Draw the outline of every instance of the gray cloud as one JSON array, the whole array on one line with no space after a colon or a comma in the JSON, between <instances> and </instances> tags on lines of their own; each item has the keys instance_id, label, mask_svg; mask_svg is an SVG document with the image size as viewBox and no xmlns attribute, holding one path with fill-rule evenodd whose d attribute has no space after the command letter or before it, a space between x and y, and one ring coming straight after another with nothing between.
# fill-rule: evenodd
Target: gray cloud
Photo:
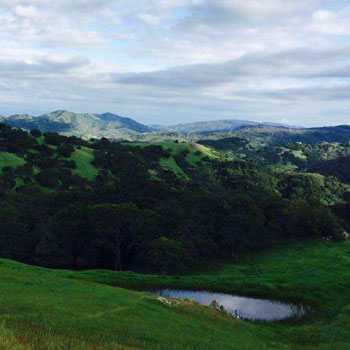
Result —
<instances>
[{"instance_id":1,"label":"gray cloud","mask_svg":"<svg viewBox=\"0 0 350 350\"><path fill-rule=\"evenodd\" d=\"M31 62L25 61L0 61L0 73L3 78L7 77L8 78L21 79L21 80L34 78L44 80L51 76L66 74L77 68L80 68L84 66L88 65L89 61L87 59L79 57L74 57L72 58L61 61L48 58L40 58L36 60Z\"/></svg>"},{"instance_id":2,"label":"gray cloud","mask_svg":"<svg viewBox=\"0 0 350 350\"><path fill-rule=\"evenodd\" d=\"M202 88L237 81L244 79L263 79L279 77L304 79L328 77L331 78L349 78L349 64L341 62L335 69L330 67L334 62L350 55L350 46L345 46L336 50L332 49L315 50L302 48L298 50L289 50L271 54L261 53L247 54L240 58L220 63L190 65L171 68L166 70L142 73L122 74L115 74L111 76L116 83L122 84L185 89ZM315 66L319 67L315 72Z\"/></svg>"},{"instance_id":3,"label":"gray cloud","mask_svg":"<svg viewBox=\"0 0 350 350\"><path fill-rule=\"evenodd\" d=\"M338 101L338 103L342 101L350 101L350 83L341 85L327 86L315 85L307 87L293 88L274 90L253 90L255 89L239 91L237 94L238 96L256 100L260 100L293 101L298 101L302 102L305 100L309 100L313 101L317 100L322 101Z\"/></svg>"},{"instance_id":4,"label":"gray cloud","mask_svg":"<svg viewBox=\"0 0 350 350\"><path fill-rule=\"evenodd\" d=\"M346 0L306 0L300 1L278 0L132 0L127 2L120 0L61 0L0 0L0 114L11 114L19 112L40 113L55 109L71 109L75 111L111 111L137 118L141 121L153 123L170 123L204 119L235 118L274 121L288 120L291 124L304 124L306 114L310 117L310 124L321 124L328 120L327 124L348 122L349 110L350 46L344 35L350 29L348 22L350 12Z\"/></svg>"}]
</instances>

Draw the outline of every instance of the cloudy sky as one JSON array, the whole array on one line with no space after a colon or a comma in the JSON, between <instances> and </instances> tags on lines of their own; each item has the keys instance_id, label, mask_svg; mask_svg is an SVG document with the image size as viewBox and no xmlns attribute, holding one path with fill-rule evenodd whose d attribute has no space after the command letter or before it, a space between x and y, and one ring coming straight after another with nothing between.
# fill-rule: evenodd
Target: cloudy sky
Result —
<instances>
[{"instance_id":1,"label":"cloudy sky","mask_svg":"<svg viewBox=\"0 0 350 350\"><path fill-rule=\"evenodd\" d=\"M303 126L321 125L350 124L350 2L346 0L124 0L0 0L0 115L23 113L39 114L59 109L65 109L77 112L114 112L150 124L172 124L180 122L221 119L242 119L281 122Z\"/></svg>"}]
</instances>

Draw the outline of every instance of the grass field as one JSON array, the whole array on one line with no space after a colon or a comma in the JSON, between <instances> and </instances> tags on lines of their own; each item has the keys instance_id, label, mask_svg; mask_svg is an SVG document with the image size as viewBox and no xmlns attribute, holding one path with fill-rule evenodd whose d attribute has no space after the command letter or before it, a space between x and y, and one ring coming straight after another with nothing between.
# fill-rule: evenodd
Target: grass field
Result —
<instances>
[{"instance_id":1,"label":"grass field","mask_svg":"<svg viewBox=\"0 0 350 350\"><path fill-rule=\"evenodd\" d=\"M160 164L162 167L167 169L170 170L177 175L186 179L189 179L189 177L181 168L176 162L174 158L172 157L168 158L163 158L160 160Z\"/></svg>"},{"instance_id":2,"label":"grass field","mask_svg":"<svg viewBox=\"0 0 350 350\"><path fill-rule=\"evenodd\" d=\"M263 329L256 332L254 325L236 321L227 315L206 307L202 307L191 302L187 302L175 307L165 306L157 301L155 297L146 294L83 281L74 280L63 277L65 273L30 267L9 261L0 260L0 349L8 350L27 349L35 350L96 349L186 349L211 350L216 347L220 349L250 349L254 346L261 345L261 349L267 349L266 341L259 340L270 336L270 332Z\"/></svg>"},{"instance_id":3,"label":"grass field","mask_svg":"<svg viewBox=\"0 0 350 350\"><path fill-rule=\"evenodd\" d=\"M4 152L0 152L0 170L5 167L7 166L11 166L15 168L21 166L22 166L25 164L25 160L12 153Z\"/></svg>"},{"instance_id":4,"label":"grass field","mask_svg":"<svg viewBox=\"0 0 350 350\"><path fill-rule=\"evenodd\" d=\"M277 247L268 251L247 255L236 261L228 260L209 262L192 276L171 276L143 275L130 272L95 271L75 272L40 269L6 260L0 260L0 349L12 350L69 349L206 349L211 350L216 349L327 350L350 349L350 242L306 242ZM254 323L235 320L210 308L187 302L177 307L171 307L158 304L154 297L143 293L110 287L106 284L130 288L170 286L184 288L199 288L270 296L307 302L316 310L313 315L298 323L283 322L279 323Z\"/></svg>"},{"instance_id":5,"label":"grass field","mask_svg":"<svg viewBox=\"0 0 350 350\"><path fill-rule=\"evenodd\" d=\"M77 166L72 172L91 180L97 175L98 169L94 167L91 163L93 161L94 157L93 153L93 149L86 147L81 147L81 149L76 149L72 154L69 159L75 161ZM11 166L15 168L23 165L27 162L22 158L18 157L16 154L4 152L0 152L0 170L7 166ZM49 146L53 149L58 148L54 146ZM35 169L35 170L37 174L37 169ZM62 159L66 158L60 157Z\"/></svg>"},{"instance_id":6,"label":"grass field","mask_svg":"<svg viewBox=\"0 0 350 350\"><path fill-rule=\"evenodd\" d=\"M162 147L166 150L169 150L171 154L171 158L164 158L160 160L160 165L165 168L169 169L179 176L189 180L189 177L184 171L177 163L174 157L184 151L188 151L186 158L187 163L194 167L206 157L212 159L217 157L216 151L215 151L210 148L203 145L192 143L181 143L161 142L147 143L138 142L134 143L126 143L126 144L134 146L146 147L152 145L157 145Z\"/></svg>"},{"instance_id":7,"label":"grass field","mask_svg":"<svg viewBox=\"0 0 350 350\"><path fill-rule=\"evenodd\" d=\"M75 161L77 166L78 167L72 171L77 174L88 179L91 180L97 175L98 171L98 169L94 167L91 163L93 161L94 157L93 153L93 149L86 147L81 147L81 149L76 149L72 154L70 158L70 159Z\"/></svg>"},{"instance_id":8,"label":"grass field","mask_svg":"<svg viewBox=\"0 0 350 350\"><path fill-rule=\"evenodd\" d=\"M170 143L161 142L159 143L153 143L161 146L165 149L170 149L172 157L168 158L164 158L160 160L160 165L172 171L179 176L186 179L190 178L176 162L174 156L186 150L189 152L186 158L188 164L195 167L197 163L203 160L203 158L207 156L212 159L216 157L215 151L203 145L193 144ZM97 175L98 171L91 163L94 159L93 150L94 149L82 146L79 150L77 147L68 160L74 160L77 166L72 172L91 180ZM4 152L0 152L0 172L3 167L10 166L17 167L25 164L25 160L11 153ZM151 144L149 143L127 143L131 145L145 147ZM50 146L50 148L56 151L57 147L55 146ZM40 144L43 142L43 137L38 139ZM58 157L61 159L66 159L62 157Z\"/></svg>"}]
</instances>

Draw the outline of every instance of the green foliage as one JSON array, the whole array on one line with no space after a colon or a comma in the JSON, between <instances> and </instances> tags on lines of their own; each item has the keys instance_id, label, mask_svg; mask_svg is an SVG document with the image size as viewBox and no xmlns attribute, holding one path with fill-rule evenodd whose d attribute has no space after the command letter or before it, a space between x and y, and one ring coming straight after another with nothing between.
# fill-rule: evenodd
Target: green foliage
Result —
<instances>
[{"instance_id":1,"label":"green foliage","mask_svg":"<svg viewBox=\"0 0 350 350\"><path fill-rule=\"evenodd\" d=\"M40 138L42 135L42 133L37 129L32 129L30 132L31 135L36 138Z\"/></svg>"},{"instance_id":2,"label":"green foliage","mask_svg":"<svg viewBox=\"0 0 350 350\"><path fill-rule=\"evenodd\" d=\"M137 144L117 143L104 139L89 143L74 137L67 137L53 133L44 133L44 139L20 133L23 165L15 167L4 167L0 179L0 202L13 208L23 223L24 247L8 246L4 256L15 256L20 260L49 267L72 268L104 268L120 270L132 268L170 273L181 273L209 258L224 256L238 256L248 251L263 249L290 238L327 237L340 240L346 224L327 209L325 205L343 203L348 196L348 187L333 179L311 174L288 173L267 168L250 161L224 159L207 146L181 143ZM12 144L17 132L2 125L2 144L7 149L8 144ZM32 209L22 203L32 203L40 194L42 203L36 200L34 206L40 215L33 215ZM239 139L224 141L244 148L248 145Z\"/></svg>"},{"instance_id":3,"label":"green foliage","mask_svg":"<svg viewBox=\"0 0 350 350\"><path fill-rule=\"evenodd\" d=\"M29 248L27 244L28 244L25 227L21 221L20 215L17 210L14 206L10 204L5 202L0 202L0 223L1 221L0 230L0 255L3 257L12 258L16 259L25 257Z\"/></svg>"},{"instance_id":4,"label":"green foliage","mask_svg":"<svg viewBox=\"0 0 350 350\"><path fill-rule=\"evenodd\" d=\"M130 255L130 251L134 248L135 242L141 234L139 231L142 226L141 220L144 220L144 216L147 215L138 209L134 204L125 203L120 205L112 204L103 204L90 207L88 212L89 224L92 233L96 238L97 243L105 249L107 253L111 255L114 262L114 270L121 270Z\"/></svg>"},{"instance_id":5,"label":"green foliage","mask_svg":"<svg viewBox=\"0 0 350 350\"><path fill-rule=\"evenodd\" d=\"M188 260L188 255L185 250L180 243L166 237L161 237L151 242L151 249L149 253L151 263L156 269L160 269L163 274L166 275L170 272L185 270L186 261Z\"/></svg>"},{"instance_id":6,"label":"green foliage","mask_svg":"<svg viewBox=\"0 0 350 350\"><path fill-rule=\"evenodd\" d=\"M22 166L25 164L25 160L22 158L21 158L14 154L6 152L0 152L0 169L2 169L5 167L10 166L15 167Z\"/></svg>"},{"instance_id":7,"label":"green foliage","mask_svg":"<svg viewBox=\"0 0 350 350\"><path fill-rule=\"evenodd\" d=\"M57 149L57 153L61 156L68 158L69 158L74 151L75 150L73 145L69 143L64 143L60 145L59 146Z\"/></svg>"}]
</instances>

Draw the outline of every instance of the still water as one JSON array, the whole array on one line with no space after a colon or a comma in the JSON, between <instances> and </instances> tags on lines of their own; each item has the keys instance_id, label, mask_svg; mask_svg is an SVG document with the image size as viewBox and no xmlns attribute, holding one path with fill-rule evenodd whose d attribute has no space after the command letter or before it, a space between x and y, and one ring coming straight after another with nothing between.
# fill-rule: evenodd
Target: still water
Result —
<instances>
[{"instance_id":1,"label":"still water","mask_svg":"<svg viewBox=\"0 0 350 350\"><path fill-rule=\"evenodd\" d=\"M241 318L244 318L252 320L277 321L285 319L298 319L305 315L309 310L308 306L298 303L281 302L276 300L252 298L220 293L215 293L207 291L197 291L173 289L164 289L160 290L154 290L149 292L168 298L175 298L188 299L196 301L200 304L209 306L214 299L229 312L234 315L236 310L239 312Z\"/></svg>"}]
</instances>

